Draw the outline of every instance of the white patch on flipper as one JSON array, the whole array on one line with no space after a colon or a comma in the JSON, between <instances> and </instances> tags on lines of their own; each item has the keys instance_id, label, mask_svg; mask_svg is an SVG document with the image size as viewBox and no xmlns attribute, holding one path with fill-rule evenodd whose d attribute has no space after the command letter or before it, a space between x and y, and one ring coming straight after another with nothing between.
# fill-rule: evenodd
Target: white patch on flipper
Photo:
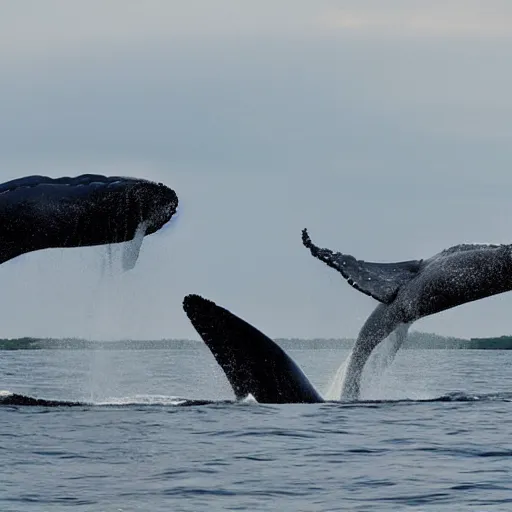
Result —
<instances>
[{"instance_id":1,"label":"white patch on flipper","mask_svg":"<svg viewBox=\"0 0 512 512\"><path fill-rule=\"evenodd\" d=\"M134 237L131 241L125 243L123 248L122 261L122 266L124 271L128 271L134 268L139 256L144 237L146 233L147 227L147 222L141 222L137 228Z\"/></svg>"}]
</instances>

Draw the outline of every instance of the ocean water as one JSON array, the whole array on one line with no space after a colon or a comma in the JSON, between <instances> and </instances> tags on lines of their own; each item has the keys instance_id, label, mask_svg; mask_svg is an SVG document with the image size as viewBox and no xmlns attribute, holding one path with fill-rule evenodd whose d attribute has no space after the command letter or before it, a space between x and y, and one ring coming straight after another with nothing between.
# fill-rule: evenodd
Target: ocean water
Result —
<instances>
[{"instance_id":1,"label":"ocean water","mask_svg":"<svg viewBox=\"0 0 512 512\"><path fill-rule=\"evenodd\" d=\"M232 403L229 385L206 348L174 350L46 350L2 351L2 389L41 398L85 401L88 405L73 407L0 406L0 508L1 512L28 511L214 511L218 510L281 511L512 510L512 351L444 350L402 350L392 366L382 376L368 375L361 402L308 405L262 405L252 402ZM348 352L341 350L293 350L289 352L319 389L325 390ZM206 405L179 406L180 398L216 401Z\"/></svg>"}]
</instances>

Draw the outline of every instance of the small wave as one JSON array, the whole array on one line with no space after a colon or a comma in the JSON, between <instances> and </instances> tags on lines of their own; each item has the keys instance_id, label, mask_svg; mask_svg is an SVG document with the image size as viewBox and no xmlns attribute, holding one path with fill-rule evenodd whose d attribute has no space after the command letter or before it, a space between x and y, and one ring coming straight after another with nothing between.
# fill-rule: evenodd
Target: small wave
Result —
<instances>
[{"instance_id":1,"label":"small wave","mask_svg":"<svg viewBox=\"0 0 512 512\"><path fill-rule=\"evenodd\" d=\"M134 395L126 397L114 397L94 402L86 402L58 400L32 397L14 393L6 390L0 390L0 406L29 406L52 407L69 407L73 406L92 407L108 407L153 406L174 407L212 405L224 405L228 404L239 405L261 405L251 396L239 401L231 400L190 399L181 397L165 395ZM486 402L491 401L512 402L512 393L471 394L463 392L452 392L438 397L421 399L386 399L351 401L326 401L329 405L347 407L360 407L383 404L414 404L442 402Z\"/></svg>"},{"instance_id":2,"label":"small wave","mask_svg":"<svg viewBox=\"0 0 512 512\"><path fill-rule=\"evenodd\" d=\"M361 406L375 404L414 404L442 402L475 402L480 401L484 402L491 401L497 401L508 402L512 401L512 393L471 394L463 392L451 392L440 396L429 398L414 398L392 399L373 399L354 401L331 401L328 403L338 403L348 405L359 405Z\"/></svg>"},{"instance_id":3,"label":"small wave","mask_svg":"<svg viewBox=\"0 0 512 512\"><path fill-rule=\"evenodd\" d=\"M9 392L3 392L0 396L0 405L11 406L31 406L52 407L56 407L60 406L64 407L84 405L83 403L77 402L54 400L49 400L41 398L36 398Z\"/></svg>"}]
</instances>

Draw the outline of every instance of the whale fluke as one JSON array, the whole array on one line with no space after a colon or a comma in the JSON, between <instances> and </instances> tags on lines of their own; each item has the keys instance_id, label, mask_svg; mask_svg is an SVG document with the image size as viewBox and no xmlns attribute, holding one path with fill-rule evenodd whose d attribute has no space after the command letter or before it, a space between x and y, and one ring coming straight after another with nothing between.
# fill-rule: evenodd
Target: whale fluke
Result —
<instances>
[{"instance_id":1,"label":"whale fluke","mask_svg":"<svg viewBox=\"0 0 512 512\"><path fill-rule=\"evenodd\" d=\"M352 286L363 293L372 297L382 303L389 304L393 301L400 287L415 277L421 268L422 260L414 260L391 263L376 263L357 260L352 256L332 251L326 248L320 248L314 245L306 229L302 233L302 240L305 247L309 249L312 255L340 273L348 282Z\"/></svg>"},{"instance_id":2,"label":"whale fluke","mask_svg":"<svg viewBox=\"0 0 512 512\"><path fill-rule=\"evenodd\" d=\"M237 399L243 399L250 394L260 403L316 403L323 402L322 398L295 362L273 341L250 324L209 300L196 295L187 295L183 302L183 307L189 319L225 373Z\"/></svg>"}]
</instances>

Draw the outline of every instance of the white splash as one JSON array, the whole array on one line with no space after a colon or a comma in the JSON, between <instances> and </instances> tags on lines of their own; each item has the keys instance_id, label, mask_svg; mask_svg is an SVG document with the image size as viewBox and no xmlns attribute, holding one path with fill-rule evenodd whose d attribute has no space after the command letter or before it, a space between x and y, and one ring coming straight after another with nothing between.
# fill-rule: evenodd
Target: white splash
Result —
<instances>
[{"instance_id":1,"label":"white splash","mask_svg":"<svg viewBox=\"0 0 512 512\"><path fill-rule=\"evenodd\" d=\"M393 349L392 344L387 337L372 354L366 363L365 368L361 377L360 390L361 395L372 394L372 389L378 389L380 380L387 369L393 360L396 353ZM342 391L345 385L345 381L347 377L347 367L353 355L353 351L351 351L346 359L340 366L331 380L327 389L324 395L327 400L340 400L342 397Z\"/></svg>"},{"instance_id":2,"label":"white splash","mask_svg":"<svg viewBox=\"0 0 512 512\"><path fill-rule=\"evenodd\" d=\"M11 396L13 393L7 390L0 390L0 397L4 397Z\"/></svg>"},{"instance_id":3,"label":"white splash","mask_svg":"<svg viewBox=\"0 0 512 512\"><path fill-rule=\"evenodd\" d=\"M340 400L341 395L346 375L346 371L348 363L352 355L352 350L348 356L339 367L330 382L325 393L323 395L326 400Z\"/></svg>"},{"instance_id":4,"label":"white splash","mask_svg":"<svg viewBox=\"0 0 512 512\"><path fill-rule=\"evenodd\" d=\"M397 344L397 333L394 332L381 342L372 353L368 359L361 377L360 390L361 397L367 399L380 399L395 398L386 387L384 381L384 377L394 360L397 353L396 342Z\"/></svg>"},{"instance_id":5,"label":"white splash","mask_svg":"<svg viewBox=\"0 0 512 512\"><path fill-rule=\"evenodd\" d=\"M107 244L102 252L101 265L100 280L102 280L107 276L111 276L113 273L114 257L113 253L115 249L112 244Z\"/></svg>"},{"instance_id":6,"label":"white splash","mask_svg":"<svg viewBox=\"0 0 512 512\"><path fill-rule=\"evenodd\" d=\"M146 221L140 223L136 230L134 237L132 240L125 243L123 248L122 259L122 267L125 272L133 269L138 259L141 247L148 227Z\"/></svg>"}]
</instances>

